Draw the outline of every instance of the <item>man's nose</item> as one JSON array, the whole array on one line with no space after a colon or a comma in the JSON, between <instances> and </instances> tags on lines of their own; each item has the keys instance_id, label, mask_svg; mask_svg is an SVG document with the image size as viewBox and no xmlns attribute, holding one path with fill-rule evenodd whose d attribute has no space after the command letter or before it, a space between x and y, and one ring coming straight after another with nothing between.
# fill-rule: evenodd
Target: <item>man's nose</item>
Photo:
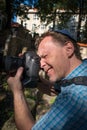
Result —
<instances>
[{"instance_id":1,"label":"man's nose","mask_svg":"<svg viewBox=\"0 0 87 130\"><path fill-rule=\"evenodd\" d=\"M43 70L46 64L45 60L43 59L41 59L40 62L41 67Z\"/></svg>"}]
</instances>

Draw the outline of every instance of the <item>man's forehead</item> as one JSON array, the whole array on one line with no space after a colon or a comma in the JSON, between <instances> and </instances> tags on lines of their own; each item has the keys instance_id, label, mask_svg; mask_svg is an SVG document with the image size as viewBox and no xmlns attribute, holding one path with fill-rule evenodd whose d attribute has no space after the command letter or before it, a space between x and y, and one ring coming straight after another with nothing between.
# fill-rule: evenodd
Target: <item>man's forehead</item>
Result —
<instances>
[{"instance_id":1,"label":"man's forehead","mask_svg":"<svg viewBox=\"0 0 87 130\"><path fill-rule=\"evenodd\" d=\"M43 39L40 43L40 44L46 42L52 41L52 37L51 36L47 36L44 38Z\"/></svg>"},{"instance_id":2,"label":"man's forehead","mask_svg":"<svg viewBox=\"0 0 87 130\"><path fill-rule=\"evenodd\" d=\"M52 39L51 37L45 37L40 43L38 47L38 51L39 49L43 49L43 47L45 47L50 46L48 45L52 42L51 38Z\"/></svg>"},{"instance_id":3,"label":"man's forehead","mask_svg":"<svg viewBox=\"0 0 87 130\"><path fill-rule=\"evenodd\" d=\"M47 50L47 47L46 49L43 47L41 47L39 46L37 53L40 57L41 56L45 54L46 54Z\"/></svg>"},{"instance_id":4,"label":"man's forehead","mask_svg":"<svg viewBox=\"0 0 87 130\"><path fill-rule=\"evenodd\" d=\"M37 52L39 56L49 54L50 52L54 52L53 51L58 49L59 48L58 45L57 45L50 41L46 42L44 42L39 45L38 50Z\"/></svg>"}]
</instances>

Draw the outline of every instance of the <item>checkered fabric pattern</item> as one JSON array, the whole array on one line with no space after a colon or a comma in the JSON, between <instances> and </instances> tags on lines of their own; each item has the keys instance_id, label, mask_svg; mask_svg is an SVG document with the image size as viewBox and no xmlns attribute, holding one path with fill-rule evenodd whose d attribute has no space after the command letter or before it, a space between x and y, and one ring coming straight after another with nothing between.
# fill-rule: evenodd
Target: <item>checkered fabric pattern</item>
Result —
<instances>
[{"instance_id":1,"label":"checkered fabric pattern","mask_svg":"<svg viewBox=\"0 0 87 130\"><path fill-rule=\"evenodd\" d=\"M72 84L64 88L62 85L61 92L57 97L55 101L49 111L33 126L32 130L87 130L87 86L83 85L78 85ZM67 79L72 78L78 76L87 76L87 60L83 60L83 63L70 73L66 78Z\"/></svg>"}]
</instances>

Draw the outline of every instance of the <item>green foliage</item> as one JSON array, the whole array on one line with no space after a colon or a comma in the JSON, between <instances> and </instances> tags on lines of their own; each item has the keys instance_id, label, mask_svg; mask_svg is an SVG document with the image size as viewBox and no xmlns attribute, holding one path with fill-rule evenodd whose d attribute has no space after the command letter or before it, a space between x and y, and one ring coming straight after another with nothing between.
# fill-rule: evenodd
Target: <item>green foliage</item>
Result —
<instances>
[{"instance_id":1,"label":"green foliage","mask_svg":"<svg viewBox=\"0 0 87 130\"><path fill-rule=\"evenodd\" d=\"M72 16L73 15L77 14L79 16L78 19L77 34L79 40L81 41L80 34L83 31L84 34L82 35L85 36L86 34L86 25L87 23L85 21L87 13L87 0L39 0L37 6L36 6L38 9L40 18L42 19L40 20L47 22L47 24L52 23L53 20L53 28L55 28L55 21L57 21L57 25L59 29L60 27L60 29L66 27L67 29L67 24L66 24L68 21ZM84 27L84 29L85 30L81 30L81 24L83 20L85 24ZM58 19L55 18L58 16ZM84 21L83 19L84 16ZM62 11L64 12L61 12ZM87 40L86 41L87 43Z\"/></svg>"},{"instance_id":2,"label":"green foliage","mask_svg":"<svg viewBox=\"0 0 87 130\"><path fill-rule=\"evenodd\" d=\"M57 21L58 27L58 28L65 27L67 22L70 18L72 15L77 14L79 15L79 19L77 20L79 20L78 24L79 22L77 29L78 30L80 31L81 27L81 23L83 19L82 17L84 16L85 17L84 20L86 19L87 11L87 0L38 0L38 4L37 2L36 8L38 9L38 14L40 17L41 21L45 21L46 24L52 23L53 21L53 26L55 26L55 21ZM16 14L19 15L22 22L25 20L29 20L28 13L29 15L29 9L31 9L31 7L19 4L21 3L21 0L20 1L16 1L16 3L14 3L18 6L13 6L12 1L13 0L10 0L9 4L12 5L11 12ZM8 1L6 0L0 0L0 9L4 9L5 5L5 1ZM86 25L84 25L84 28L83 33L86 33ZM60 12L60 10L62 10L65 12ZM59 19L56 19L56 18L58 15ZM77 32L80 34L78 31ZM85 24L87 24L86 22Z\"/></svg>"},{"instance_id":3,"label":"green foliage","mask_svg":"<svg viewBox=\"0 0 87 130\"><path fill-rule=\"evenodd\" d=\"M50 100L50 104L53 104L56 98L56 96L54 97Z\"/></svg>"},{"instance_id":4,"label":"green foliage","mask_svg":"<svg viewBox=\"0 0 87 130\"><path fill-rule=\"evenodd\" d=\"M70 14L66 13L62 14L63 15L60 14L58 15L60 23L59 21L58 26L58 28L62 29L63 28L67 28L67 24L66 24L70 18L72 16Z\"/></svg>"},{"instance_id":5,"label":"green foliage","mask_svg":"<svg viewBox=\"0 0 87 130\"><path fill-rule=\"evenodd\" d=\"M15 5L13 2L12 9L12 13L13 13L19 16L22 22L26 20L29 20L29 17L28 16L30 7L26 5L22 4L21 5L21 1L15 1Z\"/></svg>"},{"instance_id":6,"label":"green foliage","mask_svg":"<svg viewBox=\"0 0 87 130\"><path fill-rule=\"evenodd\" d=\"M70 18L72 15L77 14L79 15L78 24L77 30L78 30L80 31L77 31L79 35L80 33L81 25L83 14L85 18L86 17L87 11L87 0L38 0L38 2L36 6L36 7L38 10L38 14L40 17L41 21L45 21L46 24L52 23L53 21L53 28L55 28L55 21L57 21L58 28L63 28L65 27L67 22ZM16 6L14 6L12 5L12 9L11 11L16 14L20 16L21 22L21 23L26 20L29 20L28 13L29 15L29 9L31 9L31 7L24 5L22 4L21 6L21 0L20 1L16 1ZM83 31L85 34L85 24L84 27L84 31ZM12 0L10 0L11 4L12 4ZM65 12L63 12L59 11L61 10ZM59 17L57 20L56 17ZM3 0L1 1L5 1L7 0Z\"/></svg>"},{"instance_id":7,"label":"green foliage","mask_svg":"<svg viewBox=\"0 0 87 130\"><path fill-rule=\"evenodd\" d=\"M86 20L83 30L82 35L83 37L82 42L87 43L87 15L86 17L85 21Z\"/></svg>"},{"instance_id":8,"label":"green foliage","mask_svg":"<svg viewBox=\"0 0 87 130\"><path fill-rule=\"evenodd\" d=\"M13 114L13 101L11 93L7 90L6 90L3 88L0 92L0 130L4 124Z\"/></svg>"}]
</instances>

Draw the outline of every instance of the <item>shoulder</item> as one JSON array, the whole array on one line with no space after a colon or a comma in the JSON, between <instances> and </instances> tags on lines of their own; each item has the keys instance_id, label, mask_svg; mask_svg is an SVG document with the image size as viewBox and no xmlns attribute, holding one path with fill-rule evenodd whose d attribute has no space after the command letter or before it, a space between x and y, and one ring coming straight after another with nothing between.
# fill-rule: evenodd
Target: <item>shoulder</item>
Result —
<instances>
[{"instance_id":1,"label":"shoulder","mask_svg":"<svg viewBox=\"0 0 87 130\"><path fill-rule=\"evenodd\" d=\"M57 97L55 101L56 103L59 102L64 102L64 100L66 104L67 102L70 103L72 103L74 101L75 102L79 102L80 100L80 99L87 102L87 86L81 85L77 85L71 84L73 85L68 86L64 88L65 87L62 87L62 91L61 92Z\"/></svg>"}]
</instances>

